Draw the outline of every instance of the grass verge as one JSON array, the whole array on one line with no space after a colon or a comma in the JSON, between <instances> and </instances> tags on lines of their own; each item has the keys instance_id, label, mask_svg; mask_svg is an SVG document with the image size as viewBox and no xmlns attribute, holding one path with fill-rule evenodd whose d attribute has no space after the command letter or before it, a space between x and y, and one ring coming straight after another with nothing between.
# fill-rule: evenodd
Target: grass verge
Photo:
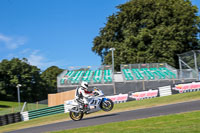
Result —
<instances>
[{"instance_id":1,"label":"grass verge","mask_svg":"<svg viewBox=\"0 0 200 133\"><path fill-rule=\"evenodd\" d=\"M200 111L197 111L193 112L186 113L171 115L148 118L146 119L134 120L119 122L110 123L101 125L86 127L68 130L58 131L52 133L80 133L78 132L85 133L133 133L131 132L138 133L195 133L200 132Z\"/></svg>"},{"instance_id":2,"label":"grass verge","mask_svg":"<svg viewBox=\"0 0 200 133\"><path fill-rule=\"evenodd\" d=\"M19 103L17 102L1 101L0 102L0 115L2 115L16 112L20 112L22 107L23 107L23 103L20 103L21 108L19 107ZM27 103L25 108L24 111L28 111L32 110L37 109L48 107L48 105L46 104L28 103Z\"/></svg>"},{"instance_id":3,"label":"grass verge","mask_svg":"<svg viewBox=\"0 0 200 133\"><path fill-rule=\"evenodd\" d=\"M4 101L0 101L0 111L11 107L18 107L19 103L18 105L18 102L14 102ZM21 103L21 105L22 105L22 104Z\"/></svg>"},{"instance_id":4,"label":"grass verge","mask_svg":"<svg viewBox=\"0 0 200 133\"><path fill-rule=\"evenodd\" d=\"M117 104L115 106L113 110L108 113L114 113L131 110L145 108L156 106L158 106L170 104L181 102L196 100L200 100L200 91L198 92L193 92L181 94L178 94L164 97L160 97L151 99L147 99L139 101L133 101L125 103ZM48 116L35 119L29 121L21 122L13 124L7 125L1 127L0 132L10 131L19 129L26 128L30 127L43 125L53 123L69 120L69 115L67 114L58 114L56 115ZM98 115L109 114L107 113L102 111L101 111L85 116L84 117L84 118Z\"/></svg>"}]
</instances>

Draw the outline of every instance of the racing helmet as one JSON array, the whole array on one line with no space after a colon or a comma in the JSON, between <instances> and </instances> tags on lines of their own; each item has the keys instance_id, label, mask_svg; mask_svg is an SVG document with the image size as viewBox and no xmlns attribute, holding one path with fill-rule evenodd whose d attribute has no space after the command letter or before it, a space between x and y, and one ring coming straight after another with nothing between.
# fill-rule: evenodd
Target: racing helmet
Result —
<instances>
[{"instance_id":1,"label":"racing helmet","mask_svg":"<svg viewBox=\"0 0 200 133\"><path fill-rule=\"evenodd\" d=\"M81 83L81 87L85 88L83 89L88 89L88 83L84 81Z\"/></svg>"}]
</instances>

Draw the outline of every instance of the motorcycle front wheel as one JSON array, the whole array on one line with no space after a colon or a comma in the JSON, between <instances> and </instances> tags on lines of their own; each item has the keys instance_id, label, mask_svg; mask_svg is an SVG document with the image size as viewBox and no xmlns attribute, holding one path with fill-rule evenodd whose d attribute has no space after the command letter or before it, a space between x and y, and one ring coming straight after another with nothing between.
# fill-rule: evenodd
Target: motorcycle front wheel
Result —
<instances>
[{"instance_id":1,"label":"motorcycle front wheel","mask_svg":"<svg viewBox=\"0 0 200 133\"><path fill-rule=\"evenodd\" d=\"M112 110L114 105L113 101L110 99L108 99L106 100L102 102L101 102L100 106L102 110L107 112L108 111Z\"/></svg>"},{"instance_id":2,"label":"motorcycle front wheel","mask_svg":"<svg viewBox=\"0 0 200 133\"><path fill-rule=\"evenodd\" d=\"M84 114L83 111L78 112L78 113L70 111L69 114L71 119L75 121L78 121L82 119ZM73 108L73 109L77 110L74 108Z\"/></svg>"}]
</instances>

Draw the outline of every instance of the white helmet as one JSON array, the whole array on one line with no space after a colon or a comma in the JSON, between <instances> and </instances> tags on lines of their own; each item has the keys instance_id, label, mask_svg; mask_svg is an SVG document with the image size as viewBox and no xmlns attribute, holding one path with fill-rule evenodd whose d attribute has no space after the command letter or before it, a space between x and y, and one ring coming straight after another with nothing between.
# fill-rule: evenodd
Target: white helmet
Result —
<instances>
[{"instance_id":1,"label":"white helmet","mask_svg":"<svg viewBox=\"0 0 200 133\"><path fill-rule=\"evenodd\" d=\"M86 88L84 89L88 89L88 83L84 81L81 83L81 87Z\"/></svg>"}]
</instances>

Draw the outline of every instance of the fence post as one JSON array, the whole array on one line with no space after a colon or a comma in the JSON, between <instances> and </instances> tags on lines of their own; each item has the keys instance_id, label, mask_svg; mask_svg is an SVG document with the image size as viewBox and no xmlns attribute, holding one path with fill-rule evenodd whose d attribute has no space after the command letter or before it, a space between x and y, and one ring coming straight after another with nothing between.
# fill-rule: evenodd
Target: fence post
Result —
<instances>
[{"instance_id":1,"label":"fence post","mask_svg":"<svg viewBox=\"0 0 200 133\"><path fill-rule=\"evenodd\" d=\"M14 112L14 108L12 106L11 111L13 114Z\"/></svg>"},{"instance_id":2,"label":"fence post","mask_svg":"<svg viewBox=\"0 0 200 133\"><path fill-rule=\"evenodd\" d=\"M145 82L143 81L142 80L143 90L145 90Z\"/></svg>"},{"instance_id":3,"label":"fence post","mask_svg":"<svg viewBox=\"0 0 200 133\"><path fill-rule=\"evenodd\" d=\"M38 100L36 103L36 109L38 109Z\"/></svg>"}]
</instances>

